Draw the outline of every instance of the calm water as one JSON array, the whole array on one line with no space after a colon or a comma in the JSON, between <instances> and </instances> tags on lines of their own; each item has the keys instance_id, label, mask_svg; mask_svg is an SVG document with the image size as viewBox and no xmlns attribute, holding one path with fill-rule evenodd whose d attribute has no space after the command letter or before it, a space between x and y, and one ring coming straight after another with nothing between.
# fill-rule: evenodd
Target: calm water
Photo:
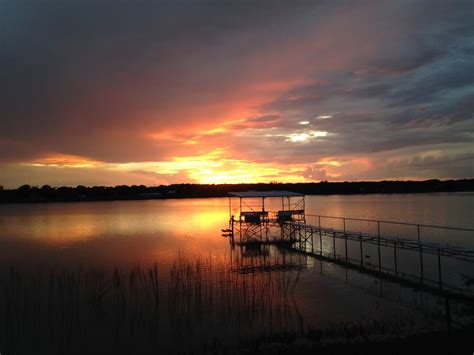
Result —
<instances>
[{"instance_id":1,"label":"calm water","mask_svg":"<svg viewBox=\"0 0 474 355\"><path fill-rule=\"evenodd\" d=\"M239 248L232 250L227 239L221 236L221 228L226 228L229 215L228 198L196 199L40 204L0 205L0 265L3 271L13 268L27 272L50 267L78 267L111 268L115 266L125 269L138 265L157 265L163 278L167 277L179 258L205 258L222 267L238 270L260 264L262 256L241 256ZM320 327L343 321L386 320L415 317L417 330L444 326L444 300L394 283L382 280L326 262L282 251L272 247L265 257L265 263L293 275L300 269L299 278L292 300L296 328L308 325ZM349 196L307 196L306 209L308 214L374 219L474 228L474 195L466 193L453 194L425 194ZM422 237L433 241L474 247L474 235L467 233L460 235L423 232ZM470 320L472 314L466 313L459 304L460 314L456 315L457 305L452 306L454 322L462 323ZM446 268L446 277L462 268L465 273L473 275L468 267L454 264ZM401 264L416 274L416 265L402 256ZM353 227L369 232L373 226L363 223ZM373 250L366 250L367 258L373 257ZM390 235L402 231L386 230ZM413 231L403 231L409 235Z\"/></svg>"}]
</instances>

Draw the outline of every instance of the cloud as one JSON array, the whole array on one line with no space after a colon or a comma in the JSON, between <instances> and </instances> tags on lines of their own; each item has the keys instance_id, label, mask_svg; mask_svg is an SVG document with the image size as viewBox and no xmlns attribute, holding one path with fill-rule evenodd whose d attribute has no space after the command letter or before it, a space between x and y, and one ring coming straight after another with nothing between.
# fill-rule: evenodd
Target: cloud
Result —
<instances>
[{"instance_id":1,"label":"cloud","mask_svg":"<svg viewBox=\"0 0 474 355\"><path fill-rule=\"evenodd\" d=\"M307 179L313 181L322 181L327 179L327 174L324 168L320 168L313 166L309 166L302 174L302 176Z\"/></svg>"},{"instance_id":2,"label":"cloud","mask_svg":"<svg viewBox=\"0 0 474 355\"><path fill-rule=\"evenodd\" d=\"M468 161L459 159L459 150L472 151L474 84L474 9L468 0L448 4L443 0L344 3L334 2L283 1L265 2L168 1L132 3L111 1L49 2L27 1L5 1L0 4L0 108L0 168L10 172L0 177L11 184L28 179L27 169L38 173L40 168L20 164L52 157L75 157L107 165L168 163L172 167L177 158L207 156L217 149L225 153L225 159L260 165L264 171L272 164L276 168L268 174L240 175L242 179L266 177L309 178L327 173L330 180L345 175L352 178L396 176L396 168L406 176L427 175L410 163L412 158L447 146L433 162L440 167L429 170L437 176L469 177ZM373 173L357 169L359 176L345 171L354 168L349 163L336 168L318 167L317 163L329 157L356 162L369 161L378 167ZM114 180L151 182L163 178L151 169L137 169L120 174L114 172ZM170 179L208 179L195 166L193 171L184 169L171 173ZM392 163L389 173L387 162L402 150L404 155L400 159L408 168ZM40 178L49 181L54 167L45 166ZM326 136L313 137L311 132L327 132ZM446 161L456 161L456 169L452 170ZM69 179L69 170L63 167L62 174Z\"/></svg>"}]
</instances>

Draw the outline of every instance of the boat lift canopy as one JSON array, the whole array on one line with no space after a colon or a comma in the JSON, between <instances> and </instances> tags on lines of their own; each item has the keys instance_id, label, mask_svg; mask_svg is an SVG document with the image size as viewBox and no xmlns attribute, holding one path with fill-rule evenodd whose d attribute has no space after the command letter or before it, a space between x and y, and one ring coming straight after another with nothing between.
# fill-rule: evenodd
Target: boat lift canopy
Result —
<instances>
[{"instance_id":1,"label":"boat lift canopy","mask_svg":"<svg viewBox=\"0 0 474 355\"><path fill-rule=\"evenodd\" d=\"M229 195L238 197L243 198L267 198L274 197L303 197L306 195L298 193L289 191L247 191L245 192L229 192Z\"/></svg>"},{"instance_id":2,"label":"boat lift canopy","mask_svg":"<svg viewBox=\"0 0 474 355\"><path fill-rule=\"evenodd\" d=\"M234 192L229 192L229 215L232 219L232 197L236 197L239 198L238 220L254 223L262 221L268 221L269 217L268 210L266 210L265 201L266 198L281 198L281 208L273 212L275 218L280 221L293 219L296 214L300 218L304 218L305 201L305 195L300 193L288 191L271 191L256 191ZM243 201L246 199L261 199L258 207L254 206L253 208Z\"/></svg>"}]
</instances>

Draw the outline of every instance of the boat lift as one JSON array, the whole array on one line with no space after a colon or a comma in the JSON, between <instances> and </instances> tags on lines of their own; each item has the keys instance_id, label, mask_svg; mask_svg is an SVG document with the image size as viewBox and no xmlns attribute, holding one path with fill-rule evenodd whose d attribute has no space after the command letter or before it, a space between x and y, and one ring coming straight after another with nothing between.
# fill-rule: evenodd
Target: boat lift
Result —
<instances>
[{"instance_id":1,"label":"boat lift","mask_svg":"<svg viewBox=\"0 0 474 355\"><path fill-rule=\"evenodd\" d=\"M287 191L248 191L244 192L229 192L229 228L223 231L223 236L230 237L233 244L236 239L238 244L242 245L257 244L268 240L269 236L269 229L271 225L276 225L287 222L292 222L305 223L305 195L299 193ZM235 199L238 199L237 214L234 214L236 206Z\"/></svg>"}]
</instances>

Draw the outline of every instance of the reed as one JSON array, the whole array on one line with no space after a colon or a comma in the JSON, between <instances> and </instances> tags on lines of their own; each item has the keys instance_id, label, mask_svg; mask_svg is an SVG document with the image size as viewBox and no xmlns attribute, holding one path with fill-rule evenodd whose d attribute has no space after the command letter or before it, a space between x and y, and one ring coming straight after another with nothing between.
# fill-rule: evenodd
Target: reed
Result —
<instances>
[{"instance_id":1,"label":"reed","mask_svg":"<svg viewBox=\"0 0 474 355\"><path fill-rule=\"evenodd\" d=\"M0 352L7 354L47 353L52 354L74 354L106 352L125 353L144 353L160 351L166 353L235 352L287 337L320 343L343 342L391 333L401 336L410 330L412 319L401 318L392 322L362 322L338 323L323 329L307 327L294 299L294 295L301 277L301 265L286 262L284 268L277 267L281 260L256 258L237 259L231 266L227 261L217 261L211 257L186 258L181 252L170 269L162 272L156 264L145 267L138 265L128 269L116 267L108 269L80 268L73 269L59 268L24 273L13 269L0 276L0 310L3 318L0 324Z\"/></svg>"},{"instance_id":2,"label":"reed","mask_svg":"<svg viewBox=\"0 0 474 355\"><path fill-rule=\"evenodd\" d=\"M83 347L86 339L101 337L108 339L118 347L134 344L149 350L151 346L169 350L177 348L184 352L196 343L207 343L201 339L213 338L223 343L235 343L235 333L243 335L251 333L277 314L282 319L288 316L283 314L290 305L289 301L298 281L299 273L277 271L253 274L236 272L224 264L217 265L211 257L199 257L189 261L181 253L167 274L160 275L157 263L147 267L136 266L127 270L116 267L109 270L99 269L59 269L41 270L31 273L23 273L13 270L0 278L2 322L0 326L0 347L6 353L27 353L30 347L47 349L49 353L76 353Z\"/></svg>"}]
</instances>

